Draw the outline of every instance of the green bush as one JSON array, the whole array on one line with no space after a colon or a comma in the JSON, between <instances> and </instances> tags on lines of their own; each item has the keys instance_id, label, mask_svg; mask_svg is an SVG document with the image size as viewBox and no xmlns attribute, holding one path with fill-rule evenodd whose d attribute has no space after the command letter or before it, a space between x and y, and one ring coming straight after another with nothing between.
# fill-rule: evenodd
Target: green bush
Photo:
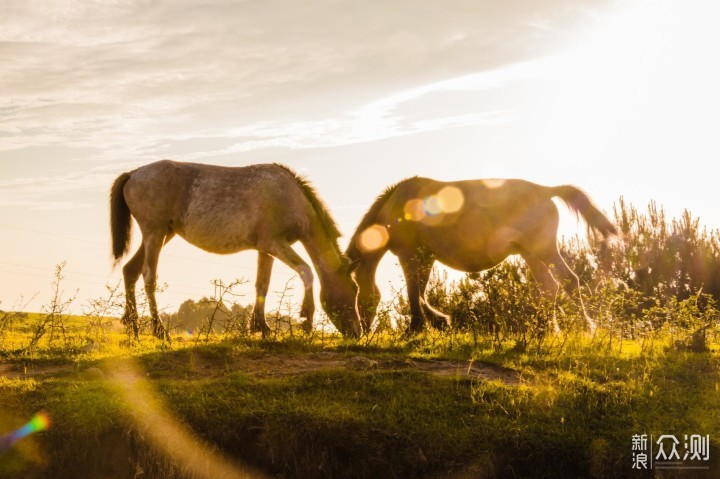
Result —
<instances>
[{"instance_id":1,"label":"green bush","mask_svg":"<svg viewBox=\"0 0 720 479\"><path fill-rule=\"evenodd\" d=\"M451 315L456 329L494 337L498 344L512 338L522 348L543 338L554 323L565 329L579 325L585 313L606 331L621 338L642 338L661 329L674 334L679 341L698 340L693 334L707 329L718 321L717 301L720 297L720 233L700 228L699 221L686 211L679 219L667 220L664 211L652 202L644 215L620 199L614 210L614 218L621 232L620 238L606 242L589 232L587 239L576 237L562 240L559 246L562 256L580 279L582 301L562 295L553 298L542 294L524 261L515 256L487 271L468 274L459 281L449 282L446 276L434 273L427 290L428 301ZM406 313L405 301L400 298L398 312Z\"/></svg>"}]
</instances>

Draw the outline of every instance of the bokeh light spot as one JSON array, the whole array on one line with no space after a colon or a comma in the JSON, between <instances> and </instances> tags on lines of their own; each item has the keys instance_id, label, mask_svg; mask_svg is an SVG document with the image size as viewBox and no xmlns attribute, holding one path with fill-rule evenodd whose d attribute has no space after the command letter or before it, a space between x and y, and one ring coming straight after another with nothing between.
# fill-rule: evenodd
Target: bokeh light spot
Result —
<instances>
[{"instance_id":1,"label":"bokeh light spot","mask_svg":"<svg viewBox=\"0 0 720 479\"><path fill-rule=\"evenodd\" d=\"M442 211L445 213L456 213L464 206L464 196L461 190L454 186L447 186L438 192L437 197L442 207Z\"/></svg>"},{"instance_id":2,"label":"bokeh light spot","mask_svg":"<svg viewBox=\"0 0 720 479\"><path fill-rule=\"evenodd\" d=\"M364 252L368 252L375 251L384 247L387 243L389 239L389 234L387 228L381 225L375 224L363 230L358 239L358 247Z\"/></svg>"},{"instance_id":3,"label":"bokeh light spot","mask_svg":"<svg viewBox=\"0 0 720 479\"><path fill-rule=\"evenodd\" d=\"M439 198L433 195L434 196L427 197L423 203L425 213L429 216L435 216L441 214L443 211L442 204Z\"/></svg>"},{"instance_id":4,"label":"bokeh light spot","mask_svg":"<svg viewBox=\"0 0 720 479\"><path fill-rule=\"evenodd\" d=\"M503 186L506 181L505 179L500 179L494 178L496 179L486 179L482 180L483 184L487 187L493 189L499 188Z\"/></svg>"},{"instance_id":5,"label":"bokeh light spot","mask_svg":"<svg viewBox=\"0 0 720 479\"><path fill-rule=\"evenodd\" d=\"M424 207L424 202L420 199L411 199L406 203L404 207L405 219L412 221L421 221L426 215Z\"/></svg>"}]
</instances>

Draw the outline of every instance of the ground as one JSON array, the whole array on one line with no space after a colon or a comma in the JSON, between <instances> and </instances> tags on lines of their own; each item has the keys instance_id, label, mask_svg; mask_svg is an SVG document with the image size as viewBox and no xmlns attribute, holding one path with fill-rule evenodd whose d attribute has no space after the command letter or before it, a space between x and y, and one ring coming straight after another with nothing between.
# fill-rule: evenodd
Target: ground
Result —
<instances>
[{"instance_id":1,"label":"ground","mask_svg":"<svg viewBox=\"0 0 720 479\"><path fill-rule=\"evenodd\" d=\"M12 431L42 408L53 418L52 429L23 439L9 451L0 452L0 476L10 478L52 478L349 477L633 477L631 439L634 434L710 434L711 457L720 456L715 441L720 435L720 359L714 351L699 353L674 350L660 340L651 347L629 341L619 345L588 337L558 338L534 351L484 346L456 336L450 343L429 335L410 343L375 344L290 338L269 341L250 338L238 341L176 341L169 346L147 338L142 345L122 346L91 343L55 353L7 355L0 363L0 431ZM718 462L708 462L708 470L663 475L657 470L652 477L716 477Z\"/></svg>"},{"instance_id":2,"label":"ground","mask_svg":"<svg viewBox=\"0 0 720 479\"><path fill-rule=\"evenodd\" d=\"M216 358L198 355L193 358L194 374L205 378L209 378L224 374L229 370L245 373L249 376L265 378L298 375L316 371L346 368L352 370L394 370L403 369L426 372L437 375L472 379L497 380L509 385L518 385L520 381L520 373L512 369L477 361L452 361L436 359L411 359L401 356L392 357L381 360L372 359L359 355L350 356L346 354L326 351L301 354L260 352L235 356L219 363ZM29 366L21 362L13 363L0 363L0 377L11 378L66 378L76 376L82 379L101 379L107 371L102 368L92 367L80 370L73 364L41 364L34 363ZM164 368L173 369L181 361L165 363Z\"/></svg>"}]
</instances>

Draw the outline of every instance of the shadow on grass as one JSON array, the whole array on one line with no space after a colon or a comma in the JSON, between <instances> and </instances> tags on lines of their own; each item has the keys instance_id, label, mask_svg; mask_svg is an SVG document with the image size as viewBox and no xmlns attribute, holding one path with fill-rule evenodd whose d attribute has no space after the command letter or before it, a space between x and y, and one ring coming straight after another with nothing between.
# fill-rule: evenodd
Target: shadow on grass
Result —
<instances>
[{"instance_id":1,"label":"shadow on grass","mask_svg":"<svg viewBox=\"0 0 720 479\"><path fill-rule=\"evenodd\" d=\"M234 371L233 362L254 356L298 353L297 344L254 341L190 345L175 350L151 351L137 355L157 396L172 414L196 436L227 457L248 463L266 473L292 477L633 477L631 438L635 434L711 435L711 448L707 471L649 471L636 477L720 477L717 442L720 437L720 359L713 353L664 352L628 357L583 350L560 355L522 356L508 352L495 360L521 364L527 381L519 386L453 377L439 377L409 369L318 370L291 376L250 376ZM0 383L3 410L23 418L44 407L56 421L53 430L28 439L24 446L0 454L0 477L137 477L191 477L156 449L127 417L132 404L123 403L105 381L83 381L60 377L40 383ZM356 351L365 354L398 354L394 349L364 347ZM357 352L340 343L335 351ZM328 350L311 348L301 354L313 354Z\"/></svg>"}]
</instances>

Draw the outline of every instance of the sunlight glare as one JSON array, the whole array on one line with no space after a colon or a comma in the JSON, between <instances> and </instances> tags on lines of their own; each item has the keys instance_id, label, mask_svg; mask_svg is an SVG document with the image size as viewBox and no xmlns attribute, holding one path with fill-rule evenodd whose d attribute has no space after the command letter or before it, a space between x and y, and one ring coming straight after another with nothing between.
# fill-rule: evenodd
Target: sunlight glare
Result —
<instances>
[{"instance_id":1,"label":"sunlight glare","mask_svg":"<svg viewBox=\"0 0 720 479\"><path fill-rule=\"evenodd\" d=\"M488 179L483 179L482 182L485 186L491 189L494 189L502 187L505 183L506 180L502 179L494 178L490 178Z\"/></svg>"},{"instance_id":2,"label":"sunlight glare","mask_svg":"<svg viewBox=\"0 0 720 479\"><path fill-rule=\"evenodd\" d=\"M446 186L440 190L437 194L431 195L421 199L417 198L412 199L407 202L404 207L404 218L405 220L422 222L429 225L438 225L445 219L446 215L456 213L461 210L464 204L464 195L460 189L454 186Z\"/></svg>"},{"instance_id":3,"label":"sunlight glare","mask_svg":"<svg viewBox=\"0 0 720 479\"><path fill-rule=\"evenodd\" d=\"M405 204L404 209L404 219L411 221L420 221L425 218L426 215L423 200L415 198L410 200Z\"/></svg>"},{"instance_id":4,"label":"sunlight glare","mask_svg":"<svg viewBox=\"0 0 720 479\"><path fill-rule=\"evenodd\" d=\"M442 203L436 195L433 195L426 198L423 202L425 213L429 216L436 216L444 212Z\"/></svg>"},{"instance_id":5,"label":"sunlight glare","mask_svg":"<svg viewBox=\"0 0 720 479\"><path fill-rule=\"evenodd\" d=\"M358 245L362 252L370 252L378 250L384 247L387 243L389 239L389 234L387 228L379 224L375 224L363 230L358 239Z\"/></svg>"},{"instance_id":6,"label":"sunlight glare","mask_svg":"<svg viewBox=\"0 0 720 479\"><path fill-rule=\"evenodd\" d=\"M454 186L446 186L438 192L437 197L443 212L449 214L459 212L464 203L464 196L461 190Z\"/></svg>"},{"instance_id":7,"label":"sunlight glare","mask_svg":"<svg viewBox=\"0 0 720 479\"><path fill-rule=\"evenodd\" d=\"M190 476L200 478L214 478L221 477L230 479L259 478L266 477L261 472L237 461L230 462L196 435L181 421L174 416L163 402L135 360L125 359L110 364L110 385L129 409L130 417L139 431L143 431L145 438Z\"/></svg>"},{"instance_id":8,"label":"sunlight glare","mask_svg":"<svg viewBox=\"0 0 720 479\"><path fill-rule=\"evenodd\" d=\"M627 158L625 168L644 168L642 159L654 154L654 161L672 164L682 157L692 156L694 161L712 156L713 148L708 148L707 139L714 137L715 113L720 106L720 95L716 86L720 80L720 66L713 60L720 35L715 25L720 11L720 3L697 0L687 2L637 0L621 3L600 17L593 27L582 32L567 50L545 59L545 69L537 79L538 90L530 106L530 123L535 126L528 141L538 146L536 162L577 167L578 162L616 162L618 157ZM588 168L583 184L591 190L604 188L604 179Z\"/></svg>"}]
</instances>

